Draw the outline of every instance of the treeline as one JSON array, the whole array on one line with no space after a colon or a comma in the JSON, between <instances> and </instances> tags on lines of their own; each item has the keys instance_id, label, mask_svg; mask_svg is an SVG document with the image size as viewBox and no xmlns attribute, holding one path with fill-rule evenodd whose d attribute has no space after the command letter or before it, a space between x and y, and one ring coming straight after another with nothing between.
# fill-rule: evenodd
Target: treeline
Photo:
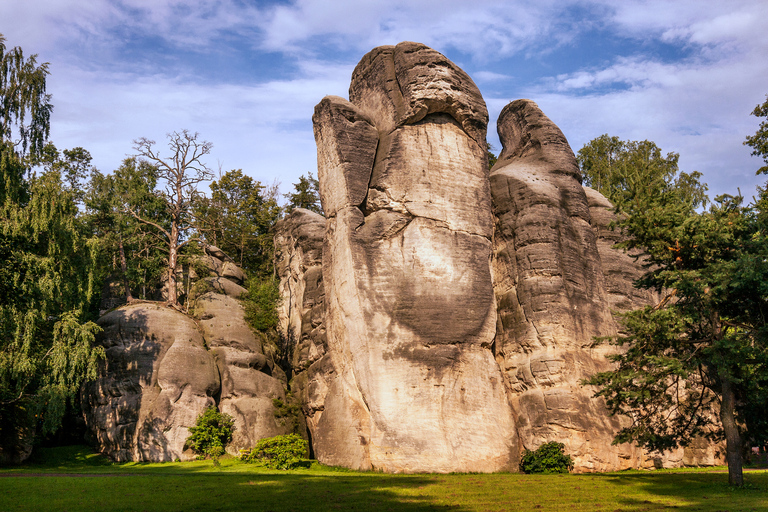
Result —
<instances>
[{"instance_id":1,"label":"treeline","mask_svg":"<svg viewBox=\"0 0 768 512\"><path fill-rule=\"evenodd\" d=\"M310 174L302 177L280 207L277 184L263 185L238 169L216 175L203 162L213 146L187 131L168 134L168 151L160 152L154 142L144 138L134 141L135 156L125 159L118 168L107 174L93 167L90 153L82 147L60 150L48 141L53 104L46 90L47 64L38 64L35 56L25 57L20 47L8 48L0 34L0 288L0 462L17 459L30 449L29 441L36 434L44 436L58 430L68 405L75 401L83 380L94 378L104 349L94 345L103 284L113 282L126 301L163 299L183 310L176 287L176 270L188 255L201 252L205 244L217 246L242 266L255 290L273 280L273 230L276 220L296 206L320 211L317 180Z\"/></svg>"},{"instance_id":2,"label":"treeline","mask_svg":"<svg viewBox=\"0 0 768 512\"><path fill-rule=\"evenodd\" d=\"M662 154L660 149L651 141L624 141L604 134L587 144L577 155L586 184L599 190L613 202L619 215L615 229L622 229L625 239L618 247L638 256L647 271L634 285L657 292L661 302L619 315L623 330L618 336L605 340L623 348L612 357L617 369L595 375L585 383L597 386L596 396L604 397L611 413L623 415L631 422L616 435L615 442L634 442L654 451L689 445L698 435L725 442L730 484L741 486L743 457L751 455L751 447L768 448L768 239L768 188L758 188L753 198L723 194L710 201L699 172L679 172L677 153ZM756 134L746 138L745 144L768 164L768 120L763 120ZM757 117L768 118L768 99L752 112ZM768 165L759 168L757 174L768 174Z\"/></svg>"}]
</instances>

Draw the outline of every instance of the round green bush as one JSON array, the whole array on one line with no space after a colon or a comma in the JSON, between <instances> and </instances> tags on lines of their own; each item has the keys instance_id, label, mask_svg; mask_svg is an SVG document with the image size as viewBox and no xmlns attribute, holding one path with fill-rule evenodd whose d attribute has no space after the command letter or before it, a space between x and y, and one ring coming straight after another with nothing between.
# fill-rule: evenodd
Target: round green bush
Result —
<instances>
[{"instance_id":1,"label":"round green bush","mask_svg":"<svg viewBox=\"0 0 768 512\"><path fill-rule=\"evenodd\" d=\"M546 474L567 473L573 469L573 461L571 456L564 454L565 447L563 443L551 442L547 442L534 451L526 450L520 462L520 470L525 473L541 473Z\"/></svg>"},{"instance_id":2,"label":"round green bush","mask_svg":"<svg viewBox=\"0 0 768 512\"><path fill-rule=\"evenodd\" d=\"M308 442L296 434L290 434L261 439L252 450L241 450L240 455L240 459L248 463L254 463L268 468L285 470L289 469L293 469L304 466L304 460L307 456Z\"/></svg>"}]
</instances>

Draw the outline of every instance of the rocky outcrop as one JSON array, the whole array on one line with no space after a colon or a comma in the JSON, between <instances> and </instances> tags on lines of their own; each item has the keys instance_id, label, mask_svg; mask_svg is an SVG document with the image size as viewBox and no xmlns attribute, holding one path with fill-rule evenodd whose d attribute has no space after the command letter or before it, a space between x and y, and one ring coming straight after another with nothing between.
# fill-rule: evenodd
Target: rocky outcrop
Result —
<instances>
[{"instance_id":1,"label":"rocky outcrop","mask_svg":"<svg viewBox=\"0 0 768 512\"><path fill-rule=\"evenodd\" d=\"M617 220L613 204L604 196L590 187L584 187L590 214L590 222L595 232L597 240L597 248L601 263L601 268L605 277L605 291L608 308L612 311L624 311L633 309L658 301L657 294L647 290L636 288L633 283L644 274L643 264L645 260L638 257L637 253L616 249L615 245L624 240L621 230L614 225Z\"/></svg>"},{"instance_id":2,"label":"rocky outcrop","mask_svg":"<svg viewBox=\"0 0 768 512\"><path fill-rule=\"evenodd\" d=\"M261 438L289 433L291 427L276 420L273 400L285 400L285 378L276 367L272 359L265 355L261 340L256 337L246 322L243 306L233 297L209 291L195 301L195 313L207 345L215 360L220 378L221 387L217 409L232 416L236 423L232 440L226 449L229 454L237 455L240 449L252 448Z\"/></svg>"},{"instance_id":3,"label":"rocky outcrop","mask_svg":"<svg viewBox=\"0 0 768 512\"><path fill-rule=\"evenodd\" d=\"M316 432L325 409L325 399L328 389L330 359L327 353L327 340L325 324L325 296L322 273L322 250L326 221L324 217L308 210L298 208L275 226L275 258L276 272L280 279L280 289L283 299L278 308L281 331L286 338L286 345L291 349L290 358L292 370L290 389L302 407L307 426L311 432Z\"/></svg>"},{"instance_id":4,"label":"rocky outcrop","mask_svg":"<svg viewBox=\"0 0 768 512\"><path fill-rule=\"evenodd\" d=\"M503 149L490 175L497 224L494 242L494 287L500 310L495 352L503 371L522 446L531 450L548 441L563 442L579 468L594 470L618 469L631 465L632 448L627 445L611 446L613 435L619 428L618 419L608 416L603 401L592 398L593 390L581 385L580 380L610 367L604 356L609 347L594 347L594 337L616 334L616 328L608 302L605 279L595 231L592 226L589 206L574 154L560 130L530 100L517 100L503 109L498 121L498 129Z\"/></svg>"},{"instance_id":5,"label":"rocky outcrop","mask_svg":"<svg viewBox=\"0 0 768 512\"><path fill-rule=\"evenodd\" d=\"M101 451L116 461L169 461L177 459L187 460L193 458L193 453L183 450L189 427L193 426L198 415L215 402L214 397L220 389L219 378L214 359L205 347L203 338L192 319L173 309L160 304L140 303L119 308L100 318L98 323L104 330L99 339L106 352L106 364L102 377L83 388L82 402L86 420Z\"/></svg>"},{"instance_id":6,"label":"rocky outcrop","mask_svg":"<svg viewBox=\"0 0 768 512\"><path fill-rule=\"evenodd\" d=\"M496 313L490 269L492 222L485 143L486 109L478 90L470 78L442 55L417 43L402 43L394 47L380 47L365 55L353 73L349 101L328 96L316 107L313 121L318 150L320 189L327 222L323 254L323 265L330 378L322 416L312 435L316 456L325 463L395 472L434 471L497 471L513 467L516 453L514 427L501 376L491 350L495 333Z\"/></svg>"},{"instance_id":7,"label":"rocky outcrop","mask_svg":"<svg viewBox=\"0 0 768 512\"><path fill-rule=\"evenodd\" d=\"M184 277L185 294L189 296L192 316L161 303L141 302L121 307L101 317L98 324L104 329L97 340L106 350L107 359L100 378L84 386L81 396L86 422L100 451L116 461L153 461L188 460L196 455L184 447L191 426L207 407L213 406L235 418L235 430L227 451L232 454L255 445L259 439L289 432L292 426L275 417L276 409L273 400L285 400L286 378L262 343L247 325L243 307L237 299L247 291L239 284L244 278L243 272L214 247L209 253L198 257L195 265L178 273Z\"/></svg>"}]
</instances>

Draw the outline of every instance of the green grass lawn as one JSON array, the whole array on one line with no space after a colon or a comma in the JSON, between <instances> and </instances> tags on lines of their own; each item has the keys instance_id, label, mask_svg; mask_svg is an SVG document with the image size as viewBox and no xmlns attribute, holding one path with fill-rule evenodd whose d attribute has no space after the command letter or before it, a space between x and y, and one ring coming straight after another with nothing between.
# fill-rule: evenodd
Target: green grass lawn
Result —
<instances>
[{"instance_id":1,"label":"green grass lawn","mask_svg":"<svg viewBox=\"0 0 768 512\"><path fill-rule=\"evenodd\" d=\"M0 468L0 511L296 511L355 510L368 512L381 511L565 511L669 510L700 511L768 511L768 471L747 472L745 489L730 489L727 484L727 474L716 470L669 470L580 475L533 475L511 474L394 475L347 471L315 465L308 469L284 472L263 470L231 458L223 459L219 469L209 461L155 464L133 463L114 464L81 446L44 450L36 462L14 468ZM56 476L18 476L45 474Z\"/></svg>"}]
</instances>

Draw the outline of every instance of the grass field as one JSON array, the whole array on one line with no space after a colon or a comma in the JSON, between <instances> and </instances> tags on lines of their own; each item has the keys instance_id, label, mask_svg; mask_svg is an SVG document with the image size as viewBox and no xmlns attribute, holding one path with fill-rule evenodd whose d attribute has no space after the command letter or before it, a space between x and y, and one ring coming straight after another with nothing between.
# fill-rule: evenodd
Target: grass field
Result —
<instances>
[{"instance_id":1,"label":"grass field","mask_svg":"<svg viewBox=\"0 0 768 512\"><path fill-rule=\"evenodd\" d=\"M262 470L234 459L223 459L219 469L209 461L155 464L133 463L114 464L81 446L44 450L38 462L11 468L0 468L0 511L276 511L442 511L646 511L669 510L696 511L768 511L768 471L753 471L746 473L746 488L732 489L727 486L727 474L714 469L637 472L579 475L533 475L511 474L392 475L341 470L315 465L308 469L287 472Z\"/></svg>"}]
</instances>

